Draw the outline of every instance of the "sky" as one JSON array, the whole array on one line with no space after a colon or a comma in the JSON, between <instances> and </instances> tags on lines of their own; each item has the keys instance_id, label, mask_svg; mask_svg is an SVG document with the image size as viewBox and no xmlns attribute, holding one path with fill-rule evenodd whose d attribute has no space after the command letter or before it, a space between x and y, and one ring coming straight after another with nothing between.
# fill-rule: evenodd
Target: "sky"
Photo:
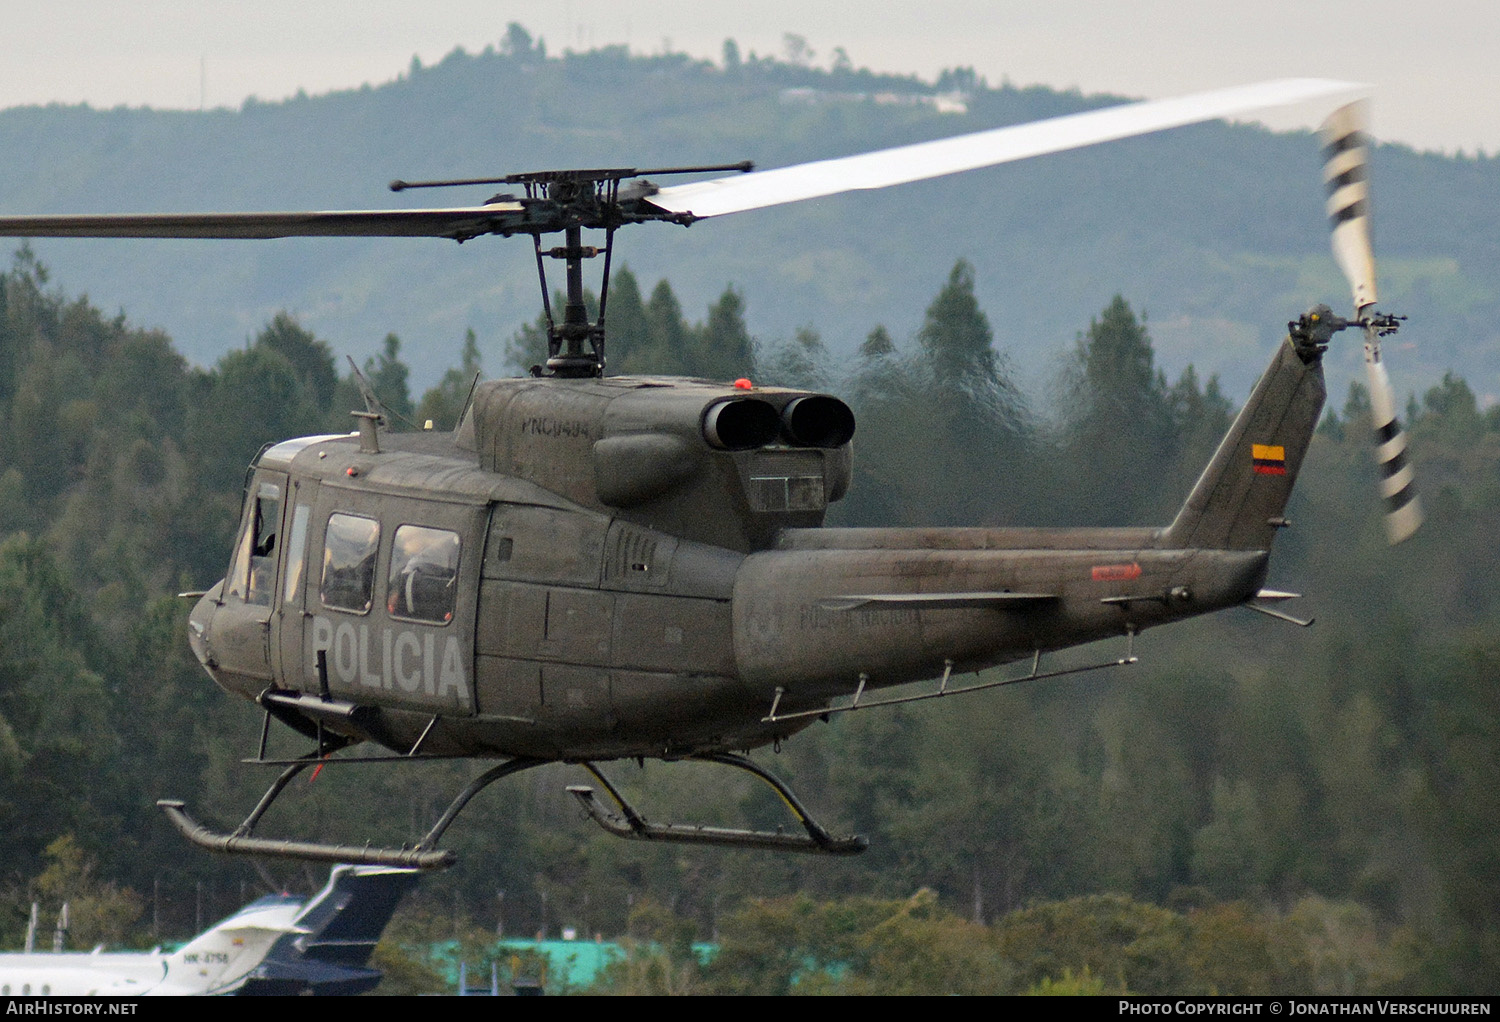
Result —
<instances>
[{"instance_id":1,"label":"sky","mask_svg":"<svg viewBox=\"0 0 1500 1022\"><path fill-rule=\"evenodd\" d=\"M1262 0L1251 3L1151 0L1109 4L1093 0L884 0L879 5L832 0L762 0L750 5L661 0L639 5L617 0L553 0L544 4L506 0L132 0L53 0L45 4L8 5L0 51L0 108L55 102L187 109L239 105L251 94L265 101L389 81L417 59L433 64L458 46L474 53L499 42L509 21L519 22L555 52L624 44L637 53L681 52L716 61L728 37L745 53L785 56L787 34L802 36L815 64L827 66L840 46L855 65L931 78L945 67L970 66L990 80L1155 98L1288 75L1342 78L1375 85L1373 132L1380 139L1448 153L1500 153L1500 90L1494 87L1492 61L1500 49L1500 5L1489 0Z\"/></svg>"}]
</instances>

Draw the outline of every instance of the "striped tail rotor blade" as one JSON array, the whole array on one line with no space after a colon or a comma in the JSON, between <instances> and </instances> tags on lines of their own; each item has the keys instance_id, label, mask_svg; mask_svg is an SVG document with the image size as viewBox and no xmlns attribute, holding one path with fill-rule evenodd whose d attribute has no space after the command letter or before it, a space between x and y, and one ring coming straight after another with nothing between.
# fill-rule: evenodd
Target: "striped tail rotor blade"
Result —
<instances>
[{"instance_id":1,"label":"striped tail rotor blade","mask_svg":"<svg viewBox=\"0 0 1500 1022\"><path fill-rule=\"evenodd\" d=\"M1423 517L1407 452L1407 439L1397 419L1394 391L1381 358L1378 327L1365 315L1378 300L1371 230L1370 186L1368 168L1368 101L1360 100L1339 107L1323 122L1320 131L1324 149L1324 174L1333 253L1351 288L1356 318L1364 323L1365 341L1364 348L1382 496L1385 503L1386 530L1390 544L1400 543L1416 532Z\"/></svg>"},{"instance_id":2,"label":"striped tail rotor blade","mask_svg":"<svg viewBox=\"0 0 1500 1022\"><path fill-rule=\"evenodd\" d=\"M1351 286L1357 316L1377 301L1375 269L1371 236L1367 137L1366 130L1368 102L1361 100L1339 108L1324 121L1320 131L1324 148L1324 179L1328 191L1327 210L1332 231L1332 247L1335 258Z\"/></svg>"},{"instance_id":3,"label":"striped tail rotor blade","mask_svg":"<svg viewBox=\"0 0 1500 1022\"><path fill-rule=\"evenodd\" d=\"M1385 505L1387 537L1392 545L1402 542L1416 532L1423 519L1420 501L1414 483L1414 473L1407 456L1407 439L1396 417L1394 392L1380 357L1380 350L1373 329L1368 329L1365 350L1366 365L1376 443L1376 458L1380 474L1380 489Z\"/></svg>"}]
</instances>

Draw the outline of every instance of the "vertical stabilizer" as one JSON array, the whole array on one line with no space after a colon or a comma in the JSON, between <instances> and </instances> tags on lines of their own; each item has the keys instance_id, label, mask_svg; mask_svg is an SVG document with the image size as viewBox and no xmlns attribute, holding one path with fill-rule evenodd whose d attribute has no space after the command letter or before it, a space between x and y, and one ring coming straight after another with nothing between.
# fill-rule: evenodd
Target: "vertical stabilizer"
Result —
<instances>
[{"instance_id":1,"label":"vertical stabilizer","mask_svg":"<svg viewBox=\"0 0 1500 1022\"><path fill-rule=\"evenodd\" d=\"M1290 337L1284 341L1163 538L1165 547L1243 550L1268 549L1283 520L1284 509L1319 418L1325 396L1320 346L1310 343L1294 343Z\"/></svg>"},{"instance_id":2,"label":"vertical stabilizer","mask_svg":"<svg viewBox=\"0 0 1500 1022\"><path fill-rule=\"evenodd\" d=\"M380 983L381 972L368 967L369 958L403 896L420 880L420 871L392 867L343 865L335 867L325 888L304 905L295 918L296 930L277 942L240 992L245 995L351 995L365 992Z\"/></svg>"}]
</instances>

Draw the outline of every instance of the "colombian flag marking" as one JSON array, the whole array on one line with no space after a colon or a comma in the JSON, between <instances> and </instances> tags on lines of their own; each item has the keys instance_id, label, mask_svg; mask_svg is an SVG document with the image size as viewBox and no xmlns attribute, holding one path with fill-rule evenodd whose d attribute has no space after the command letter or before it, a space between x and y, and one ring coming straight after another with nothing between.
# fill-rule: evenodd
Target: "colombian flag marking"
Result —
<instances>
[{"instance_id":1,"label":"colombian flag marking","mask_svg":"<svg viewBox=\"0 0 1500 1022\"><path fill-rule=\"evenodd\" d=\"M1277 475L1286 475L1284 446L1274 445L1252 444L1252 451L1253 470L1256 474Z\"/></svg>"}]
</instances>

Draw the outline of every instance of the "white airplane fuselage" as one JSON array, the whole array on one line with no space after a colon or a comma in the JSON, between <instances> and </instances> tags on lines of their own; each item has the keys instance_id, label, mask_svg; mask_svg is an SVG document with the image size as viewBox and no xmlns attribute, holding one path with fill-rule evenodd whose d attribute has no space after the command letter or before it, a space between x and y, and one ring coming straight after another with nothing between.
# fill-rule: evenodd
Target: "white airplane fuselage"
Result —
<instances>
[{"instance_id":1,"label":"white airplane fuselage","mask_svg":"<svg viewBox=\"0 0 1500 1022\"><path fill-rule=\"evenodd\" d=\"M265 957L278 938L292 930L301 902L290 898L283 904L255 904L224 920L177 951L114 952L0 953L0 996L103 996L120 997L223 994L236 991Z\"/></svg>"}]
</instances>

